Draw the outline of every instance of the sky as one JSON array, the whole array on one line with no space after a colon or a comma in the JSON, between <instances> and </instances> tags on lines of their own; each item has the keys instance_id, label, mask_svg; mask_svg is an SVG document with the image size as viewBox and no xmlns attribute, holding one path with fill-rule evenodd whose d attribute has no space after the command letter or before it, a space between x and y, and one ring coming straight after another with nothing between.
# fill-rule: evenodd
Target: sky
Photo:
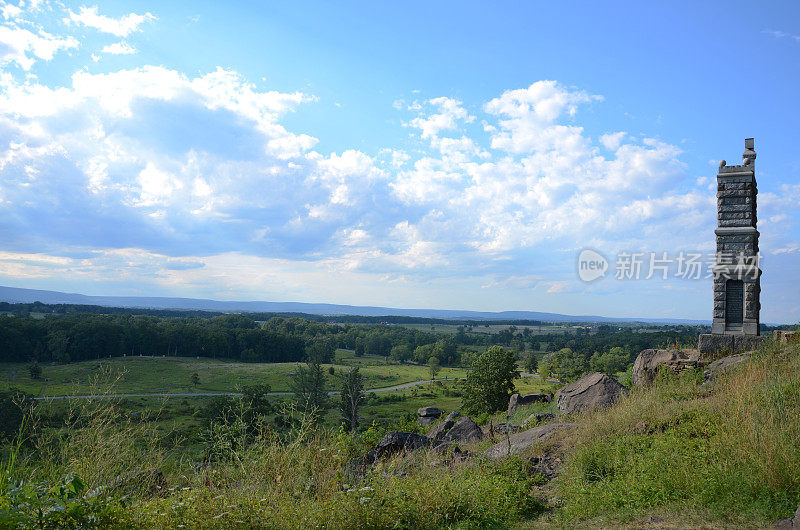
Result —
<instances>
[{"instance_id":1,"label":"sky","mask_svg":"<svg viewBox=\"0 0 800 530\"><path fill-rule=\"evenodd\" d=\"M411 308L536 311L626 317L711 319L713 284L706 271L715 251L716 170L721 159L740 164L746 137L755 137L762 278L762 322L800 322L800 129L800 4L793 2L317 2L0 2L0 285L98 295L174 296L228 300L296 301ZM587 248L606 259L606 274L587 282L578 275L578 256Z\"/></svg>"}]
</instances>

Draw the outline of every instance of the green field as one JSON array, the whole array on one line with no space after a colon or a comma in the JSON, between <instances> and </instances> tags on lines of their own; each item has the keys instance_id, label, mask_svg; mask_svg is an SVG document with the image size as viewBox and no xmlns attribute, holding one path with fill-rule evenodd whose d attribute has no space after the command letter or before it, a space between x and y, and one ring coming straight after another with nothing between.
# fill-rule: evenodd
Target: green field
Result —
<instances>
[{"instance_id":1,"label":"green field","mask_svg":"<svg viewBox=\"0 0 800 530\"><path fill-rule=\"evenodd\" d=\"M296 363L251 363L203 358L127 357L58 365L43 364L42 380L31 379L25 363L0 363L0 388L16 388L37 396L89 395L99 388L106 388L112 383L114 393L134 393L235 392L243 385L266 383L276 392L290 391L291 374L296 370ZM382 388L427 379L431 376L426 366L387 364L382 357L350 357L345 351L339 351L335 365L325 365L326 370L332 366L336 372L357 364L365 379L365 388ZM457 368L444 368L438 373L439 378L463 378L467 371ZM193 373L199 374L199 385L193 386L190 378Z\"/></svg>"}]
</instances>

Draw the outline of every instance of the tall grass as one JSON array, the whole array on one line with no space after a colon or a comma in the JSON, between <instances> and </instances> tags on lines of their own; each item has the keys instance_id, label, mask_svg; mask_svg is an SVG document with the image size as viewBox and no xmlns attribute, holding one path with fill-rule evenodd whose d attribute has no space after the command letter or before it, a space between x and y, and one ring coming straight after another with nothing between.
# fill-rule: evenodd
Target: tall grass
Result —
<instances>
[{"instance_id":1,"label":"tall grass","mask_svg":"<svg viewBox=\"0 0 800 530\"><path fill-rule=\"evenodd\" d=\"M242 428L237 418L210 427L204 438L209 449L205 460L194 460L174 451L146 422L134 421L111 399L82 402L72 407L61 429L37 433L23 464L9 467L9 482L18 492L23 484L31 485L21 494L7 495L0 490L0 503L16 527L223 528L432 528L445 527L478 528L507 527L542 512L542 504L531 494L539 476L526 472L523 460L494 463L479 459L463 462L446 453L423 451L377 464L365 472L355 464L369 444L341 430L322 429L303 416L286 432ZM117 478L159 468L166 475L166 492L115 490Z\"/></svg>"},{"instance_id":2,"label":"tall grass","mask_svg":"<svg viewBox=\"0 0 800 530\"><path fill-rule=\"evenodd\" d=\"M794 512L800 500L800 352L768 342L748 362L716 381L710 389L702 388L698 372L687 372L678 377L664 372L651 389L635 389L617 407L584 415L577 420L584 425L573 438L566 470L556 483L562 501L561 522L570 525L582 521L607 521L626 522L644 514L663 513L701 514L704 519L737 526L764 525Z\"/></svg>"},{"instance_id":3,"label":"tall grass","mask_svg":"<svg viewBox=\"0 0 800 530\"><path fill-rule=\"evenodd\" d=\"M194 475L172 496L162 499L143 500L121 513L120 525L141 528L171 528L181 525L196 528L217 527L296 528L434 528L455 525L478 528L505 527L541 512L541 504L530 495L534 477L526 473L521 461L495 465L458 464L447 463L437 453L422 453L412 462L397 460L379 466L363 477L347 472L356 447L348 434L312 432L301 442L281 443L274 440L260 440L242 454L237 466L213 465Z\"/></svg>"}]
</instances>

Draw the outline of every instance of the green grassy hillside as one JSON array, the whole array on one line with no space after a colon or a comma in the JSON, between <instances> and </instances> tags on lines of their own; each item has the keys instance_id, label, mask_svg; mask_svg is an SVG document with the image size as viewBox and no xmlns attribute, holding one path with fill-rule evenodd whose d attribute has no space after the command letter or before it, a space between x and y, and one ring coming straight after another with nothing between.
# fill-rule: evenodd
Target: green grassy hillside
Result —
<instances>
[{"instance_id":1,"label":"green grassy hillside","mask_svg":"<svg viewBox=\"0 0 800 530\"><path fill-rule=\"evenodd\" d=\"M282 433L268 426L253 433L233 423L203 431L200 435L206 458L182 448L180 441L145 421L133 421L127 410L115 402L86 403L75 409L67 429L43 429L33 426L15 461L6 458L0 470L0 522L45 527L92 526L130 528L420 528L763 528L792 513L800 502L800 350L768 344L747 363L705 388L700 373L687 372L678 377L662 375L651 388L635 389L615 407L569 418L582 425L532 448L526 455L491 461L479 454L491 442L463 446L471 456L459 457L448 452L421 451L404 458L384 461L361 476L352 461L371 447L390 428L413 428L415 423L374 425L355 437L331 426L315 430L301 420ZM447 409L458 407L457 386L452 384L408 389L405 402L387 400L370 402L368 415L398 407L391 415L421 404L435 404ZM164 472L164 490L108 490L118 477L155 468ZM530 456L556 454L563 463L560 476L548 482L531 467Z\"/></svg>"},{"instance_id":2,"label":"green grassy hillside","mask_svg":"<svg viewBox=\"0 0 800 530\"><path fill-rule=\"evenodd\" d=\"M565 441L566 464L564 473L550 487L560 506L551 516L551 522L567 526L583 525L590 527L635 525L649 517L663 519L666 527L764 527L792 514L800 502L800 357L797 346L784 350L773 344L768 344L746 363L708 388L701 386L701 374L690 372L678 377L662 375L652 388L635 390L617 407L575 417L583 426Z\"/></svg>"}]
</instances>

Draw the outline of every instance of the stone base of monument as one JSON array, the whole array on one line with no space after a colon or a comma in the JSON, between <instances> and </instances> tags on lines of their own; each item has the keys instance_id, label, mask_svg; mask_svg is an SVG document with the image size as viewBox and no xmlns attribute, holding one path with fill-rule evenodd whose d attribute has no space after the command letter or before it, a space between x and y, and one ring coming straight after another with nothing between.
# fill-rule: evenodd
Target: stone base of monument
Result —
<instances>
[{"instance_id":1,"label":"stone base of monument","mask_svg":"<svg viewBox=\"0 0 800 530\"><path fill-rule=\"evenodd\" d=\"M698 349L701 354L706 353L712 353L716 354L723 353L732 354L747 351L752 351L758 349L764 337L763 336L749 335L713 334L700 334L698 344Z\"/></svg>"}]
</instances>

